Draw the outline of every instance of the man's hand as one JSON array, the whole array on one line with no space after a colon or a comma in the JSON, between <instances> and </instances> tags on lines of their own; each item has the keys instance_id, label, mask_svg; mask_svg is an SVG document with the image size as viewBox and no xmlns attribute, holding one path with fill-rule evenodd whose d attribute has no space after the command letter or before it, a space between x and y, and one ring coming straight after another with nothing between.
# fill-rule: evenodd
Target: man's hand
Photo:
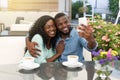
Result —
<instances>
[{"instance_id":1,"label":"man's hand","mask_svg":"<svg viewBox=\"0 0 120 80\"><path fill-rule=\"evenodd\" d=\"M96 42L93 36L92 30L90 26L82 25L81 24L82 27L77 28L81 30L79 33L78 31L79 35L79 36L84 37L88 42L88 47L92 49L93 48L96 46Z\"/></svg>"},{"instance_id":2,"label":"man's hand","mask_svg":"<svg viewBox=\"0 0 120 80\"><path fill-rule=\"evenodd\" d=\"M90 38L94 39L91 28L90 26L82 25L81 26L83 27L78 27L79 31L80 30L79 34L80 36L85 38L85 39L89 41L89 39L92 39Z\"/></svg>"},{"instance_id":3,"label":"man's hand","mask_svg":"<svg viewBox=\"0 0 120 80\"><path fill-rule=\"evenodd\" d=\"M40 55L41 54L37 53L42 51L34 47L39 45L35 42L29 42L27 45L28 50L30 54L34 57L36 57Z\"/></svg>"}]
</instances>

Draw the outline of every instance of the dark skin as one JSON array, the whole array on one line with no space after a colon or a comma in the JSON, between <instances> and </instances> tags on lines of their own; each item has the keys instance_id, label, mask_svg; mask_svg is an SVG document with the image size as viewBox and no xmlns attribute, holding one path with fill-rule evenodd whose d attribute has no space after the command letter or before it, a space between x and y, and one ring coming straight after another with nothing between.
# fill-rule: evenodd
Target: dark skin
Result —
<instances>
[{"instance_id":1,"label":"dark skin","mask_svg":"<svg viewBox=\"0 0 120 80\"><path fill-rule=\"evenodd\" d=\"M28 38L25 39L27 40L26 43L28 49L29 47L28 51L29 49L30 54L34 57L40 56L40 54L36 52L41 52L41 50L35 48L35 46L37 46L39 45L35 42L30 42ZM61 40L56 47L56 53L58 53L51 58L48 58L47 61L50 62L54 61L55 59L59 57L64 50L64 47L65 45L63 40Z\"/></svg>"},{"instance_id":2,"label":"dark skin","mask_svg":"<svg viewBox=\"0 0 120 80\"><path fill-rule=\"evenodd\" d=\"M69 37L69 28L71 25L69 20L67 16L63 16L61 17L57 19L56 18L56 22L57 28L60 32L62 39L67 39L65 38ZM78 32L80 37L84 37L88 42L88 44L87 45L89 49L92 49L96 46L96 42L93 36L92 30L90 26L88 24L87 26L82 24L81 26L83 27L78 27L78 29L82 30L82 32ZM39 50L37 50L33 52L36 54L34 54L36 57L37 53L35 52ZM32 48L30 48L34 50L36 49ZM34 44L34 43L30 43L33 44ZM34 47L33 45L32 47ZM65 34L67 35L64 35ZM37 43L35 43L35 44L36 44Z\"/></svg>"},{"instance_id":3,"label":"dark skin","mask_svg":"<svg viewBox=\"0 0 120 80\"><path fill-rule=\"evenodd\" d=\"M30 42L29 38L26 38L26 45L30 53L33 57L36 57L40 55L40 54L36 52L40 52L42 51L34 47L39 45L37 44L39 43L34 42Z\"/></svg>"},{"instance_id":4,"label":"dark skin","mask_svg":"<svg viewBox=\"0 0 120 80\"><path fill-rule=\"evenodd\" d=\"M82 24L80 28L78 25L78 29L82 31L78 32L80 37L84 37L88 42L87 46L88 46L89 49L93 49L96 45L96 42L93 36L92 30L90 26L88 25L84 25ZM59 18L56 20L57 27L59 31L61 31L61 33L60 33L62 38L64 39L68 37L69 35L69 27L71 26L70 23L70 22L67 16L63 16ZM65 29L66 29L66 30L65 31ZM64 35L65 34L67 35Z\"/></svg>"},{"instance_id":5,"label":"dark skin","mask_svg":"<svg viewBox=\"0 0 120 80\"><path fill-rule=\"evenodd\" d=\"M83 32L79 32L79 34L80 36L85 38L88 42L88 48L92 49L93 48L96 46L96 43L92 33L91 27L89 26L81 25L84 27L79 27L80 30L83 30ZM40 52L41 50L35 48L35 46L37 46L39 45L35 42L31 42L27 39L29 38L25 39L28 41L26 41L27 43L26 44L28 48L29 51L33 57L36 57L40 55L36 52ZM61 49L63 48L61 47L65 45L62 44L65 44L60 42L57 46L56 49ZM65 38L69 36L70 35L64 35L66 36L62 35L63 38ZM27 44L28 43L30 44ZM61 48L59 48L59 47L60 47Z\"/></svg>"},{"instance_id":6,"label":"dark skin","mask_svg":"<svg viewBox=\"0 0 120 80\"><path fill-rule=\"evenodd\" d=\"M45 34L49 36L47 36L48 38L48 39L46 43L44 43L46 48L48 49L48 50L52 48L51 42L52 36L53 38L56 34L56 28L54 24L53 20L48 20L44 26L44 32L47 33ZM35 42L30 42L28 38L26 38L26 43L28 50L33 57L37 57L41 55L40 54L39 52L42 50L38 50L41 48L37 49L34 47L36 46L40 46L40 43L39 45ZM52 57L45 59L48 61L46 62L51 62L55 61L58 57L60 57L63 51L64 51L64 45L65 47L64 42L62 39L58 44L56 48L56 55L55 53Z\"/></svg>"},{"instance_id":7,"label":"dark skin","mask_svg":"<svg viewBox=\"0 0 120 80\"><path fill-rule=\"evenodd\" d=\"M87 26L83 24L81 26L83 27L79 27L77 28L83 31L84 32L78 32L80 36L85 38L88 42L88 48L93 49L96 45L95 39L94 39L91 27L89 25Z\"/></svg>"},{"instance_id":8,"label":"dark skin","mask_svg":"<svg viewBox=\"0 0 120 80\"><path fill-rule=\"evenodd\" d=\"M62 52L64 51L64 47L65 45L63 40L61 40L56 47L56 54L52 57L47 59L47 62L52 62L56 59L61 56Z\"/></svg>"}]
</instances>

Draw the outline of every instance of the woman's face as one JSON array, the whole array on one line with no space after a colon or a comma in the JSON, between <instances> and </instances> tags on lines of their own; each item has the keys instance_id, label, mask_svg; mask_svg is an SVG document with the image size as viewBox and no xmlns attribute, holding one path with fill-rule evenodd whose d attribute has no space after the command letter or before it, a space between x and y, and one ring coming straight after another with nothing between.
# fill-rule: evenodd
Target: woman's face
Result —
<instances>
[{"instance_id":1,"label":"woman's face","mask_svg":"<svg viewBox=\"0 0 120 80\"><path fill-rule=\"evenodd\" d=\"M44 29L45 31L49 37L54 37L56 34L56 28L53 20L50 20L45 24Z\"/></svg>"}]
</instances>

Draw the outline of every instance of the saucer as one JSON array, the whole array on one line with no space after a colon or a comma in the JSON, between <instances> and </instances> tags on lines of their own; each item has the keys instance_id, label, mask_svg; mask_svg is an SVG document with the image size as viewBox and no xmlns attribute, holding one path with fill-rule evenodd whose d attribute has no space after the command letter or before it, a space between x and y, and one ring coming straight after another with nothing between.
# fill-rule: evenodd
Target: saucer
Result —
<instances>
[{"instance_id":1,"label":"saucer","mask_svg":"<svg viewBox=\"0 0 120 80\"><path fill-rule=\"evenodd\" d=\"M40 64L36 63L32 63L29 67L29 65L27 66L22 63L17 66L21 69L30 70L40 67Z\"/></svg>"},{"instance_id":2,"label":"saucer","mask_svg":"<svg viewBox=\"0 0 120 80\"><path fill-rule=\"evenodd\" d=\"M74 63L74 64L67 61L63 62L62 61L62 65L63 65L67 67L73 68L82 67L83 65L83 63L79 62Z\"/></svg>"}]
</instances>

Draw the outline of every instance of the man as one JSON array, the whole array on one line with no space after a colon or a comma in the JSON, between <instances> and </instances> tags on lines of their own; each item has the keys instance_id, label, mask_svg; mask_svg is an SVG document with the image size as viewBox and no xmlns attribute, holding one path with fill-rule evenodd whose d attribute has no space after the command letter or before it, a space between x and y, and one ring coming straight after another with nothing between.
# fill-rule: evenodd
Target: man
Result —
<instances>
[{"instance_id":1,"label":"man","mask_svg":"<svg viewBox=\"0 0 120 80\"><path fill-rule=\"evenodd\" d=\"M58 36L58 41L57 41L59 44L59 41L64 40L65 47L63 52L60 58L59 59L60 62L67 61L67 56L70 55L78 55L79 57L79 61L82 61L80 62L84 61L83 52L83 47L90 51L95 50L97 47L97 43L94 38L92 34L92 30L91 30L90 26L82 25L83 26L78 28L82 31L78 32L77 31L75 28L71 27L70 22L67 15L63 13L58 13L57 15L56 13L55 20L55 21L59 35ZM33 46L29 45L31 46L28 46L28 48L31 52L32 55L34 52L35 57L37 55L34 47L33 49L30 48L35 46ZM27 42L33 45L37 44L36 43L34 44L30 43L29 41Z\"/></svg>"}]
</instances>

